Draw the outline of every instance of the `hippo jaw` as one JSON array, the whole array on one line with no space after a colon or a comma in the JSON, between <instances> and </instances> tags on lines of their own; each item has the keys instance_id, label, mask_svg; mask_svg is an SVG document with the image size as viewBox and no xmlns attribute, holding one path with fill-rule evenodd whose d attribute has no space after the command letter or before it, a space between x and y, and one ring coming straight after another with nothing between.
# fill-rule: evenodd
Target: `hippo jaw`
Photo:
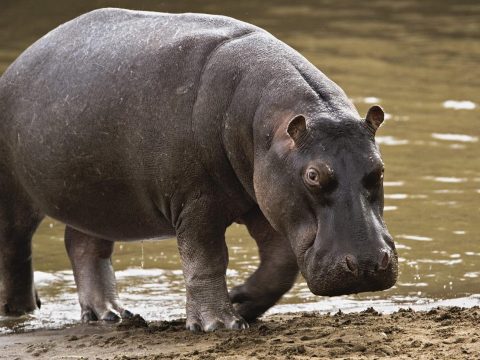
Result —
<instances>
[{"instance_id":1,"label":"hippo jaw","mask_svg":"<svg viewBox=\"0 0 480 360\"><path fill-rule=\"evenodd\" d=\"M321 296L336 296L354 294L362 292L379 291L388 289L396 283L398 275L398 258L397 253L394 247L386 247L366 256L355 255L351 252L347 253L343 252L336 254L329 253L320 255L315 250L313 245L304 253L300 268L309 288L313 294Z\"/></svg>"},{"instance_id":2,"label":"hippo jaw","mask_svg":"<svg viewBox=\"0 0 480 360\"><path fill-rule=\"evenodd\" d=\"M393 239L383 224L375 229L369 237L353 238L349 237L347 241L336 235L335 227L324 219L315 224L310 220L310 226L306 225L295 227L290 227L290 242L296 255L299 268L309 288L314 295L323 296L336 296L354 294L362 292L379 291L388 289L396 283L398 275L398 256ZM327 218L338 217L340 215L330 213ZM356 231L350 230L350 235Z\"/></svg>"}]
</instances>

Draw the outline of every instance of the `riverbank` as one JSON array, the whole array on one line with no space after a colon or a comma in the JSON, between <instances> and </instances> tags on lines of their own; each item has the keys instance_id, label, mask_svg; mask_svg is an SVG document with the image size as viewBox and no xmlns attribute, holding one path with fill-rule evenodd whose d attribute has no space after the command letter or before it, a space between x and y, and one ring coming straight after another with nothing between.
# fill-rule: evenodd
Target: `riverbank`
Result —
<instances>
[{"instance_id":1,"label":"riverbank","mask_svg":"<svg viewBox=\"0 0 480 360\"><path fill-rule=\"evenodd\" d=\"M315 313L286 314L269 316L242 332L222 331L206 334L194 334L184 330L184 321L154 322L147 324L141 321L126 322L121 324L94 326L79 325L59 330L39 330L25 333L0 336L0 358L11 359L28 359L32 358L51 359L196 359L200 360L227 359L326 359L337 358L360 359L370 358L461 359L480 359L480 307L466 308L451 307L433 309L427 312L416 312L412 310L401 310L392 314L382 315L371 308L361 313L320 315Z\"/></svg>"}]
</instances>

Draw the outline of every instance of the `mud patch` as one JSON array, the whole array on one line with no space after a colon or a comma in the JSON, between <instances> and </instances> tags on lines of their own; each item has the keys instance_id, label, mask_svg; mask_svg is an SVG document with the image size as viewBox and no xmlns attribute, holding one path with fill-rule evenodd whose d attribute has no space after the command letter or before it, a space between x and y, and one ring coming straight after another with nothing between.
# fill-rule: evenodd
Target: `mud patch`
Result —
<instances>
[{"instance_id":1,"label":"mud patch","mask_svg":"<svg viewBox=\"0 0 480 360\"><path fill-rule=\"evenodd\" d=\"M321 359L344 358L352 359L379 358L413 358L422 359L445 358L480 358L480 333L478 329L480 321L480 307L468 308L435 308L427 312L416 312L410 309L404 309L389 315L383 315L371 308L363 312L346 314L341 313L322 315L315 313L288 314L270 316L251 325L250 329L238 332L224 330L206 334L195 334L184 330L185 320L145 323L138 318L118 325L102 326L90 326L80 325L60 330L40 330L27 333L0 336L0 358L26 358L65 359L69 358L130 360L135 359L196 359L200 360L219 359Z\"/></svg>"}]
</instances>

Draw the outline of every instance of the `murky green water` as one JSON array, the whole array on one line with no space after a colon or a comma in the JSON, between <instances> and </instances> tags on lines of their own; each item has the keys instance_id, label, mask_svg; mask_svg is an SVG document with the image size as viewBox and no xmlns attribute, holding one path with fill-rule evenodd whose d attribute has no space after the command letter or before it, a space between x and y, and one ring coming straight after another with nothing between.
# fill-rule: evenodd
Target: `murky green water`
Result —
<instances>
[{"instance_id":1,"label":"murky green water","mask_svg":"<svg viewBox=\"0 0 480 360\"><path fill-rule=\"evenodd\" d=\"M160 11L182 12L189 11L229 15L262 26L298 50L341 86L354 101L361 113L365 113L372 102L380 103L389 114L386 125L377 133L386 166L386 221L396 241L400 259L400 276L397 285L388 291L331 299L314 297L301 279L276 310L313 308L322 310L351 309L373 305L387 310L399 304L418 305L441 299L457 299L456 304L480 304L480 66L480 3L476 1L331 1L204 1L79 1L68 0L18 1L0 0L0 73L4 70L28 45L59 24L93 8L112 6ZM183 315L184 289L175 240L164 240L141 243L118 244L114 257L122 297L128 306L150 319L175 317ZM0 329L59 325L79 318L79 313L73 279L63 245L63 225L47 218L34 238L34 255L37 283L44 305L41 311L18 322L0 321ZM255 269L258 259L254 244L243 227L233 226L227 231L230 254L229 285L240 283Z\"/></svg>"}]
</instances>

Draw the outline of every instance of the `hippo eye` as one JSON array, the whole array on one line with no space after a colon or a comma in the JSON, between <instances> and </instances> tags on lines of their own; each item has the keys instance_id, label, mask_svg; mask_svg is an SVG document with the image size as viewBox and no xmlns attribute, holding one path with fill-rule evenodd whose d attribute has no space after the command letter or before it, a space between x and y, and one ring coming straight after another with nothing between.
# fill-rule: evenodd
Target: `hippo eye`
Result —
<instances>
[{"instance_id":1,"label":"hippo eye","mask_svg":"<svg viewBox=\"0 0 480 360\"><path fill-rule=\"evenodd\" d=\"M312 186L316 186L320 185L320 176L319 172L316 169L312 168L308 168L305 175L305 179L307 183L308 184Z\"/></svg>"},{"instance_id":2,"label":"hippo eye","mask_svg":"<svg viewBox=\"0 0 480 360\"><path fill-rule=\"evenodd\" d=\"M373 171L364 178L364 186L371 189L376 188L381 185L384 177L384 168L382 167Z\"/></svg>"}]
</instances>

